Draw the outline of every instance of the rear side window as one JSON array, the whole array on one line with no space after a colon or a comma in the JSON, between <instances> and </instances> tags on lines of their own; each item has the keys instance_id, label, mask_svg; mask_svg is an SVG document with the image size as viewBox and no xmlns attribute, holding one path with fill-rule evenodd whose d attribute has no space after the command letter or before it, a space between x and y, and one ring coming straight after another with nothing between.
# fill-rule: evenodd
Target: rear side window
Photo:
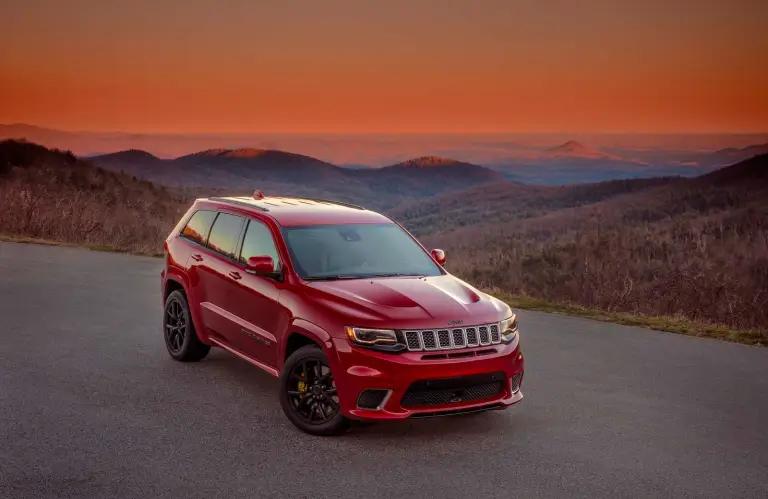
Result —
<instances>
[{"instance_id":1,"label":"rear side window","mask_svg":"<svg viewBox=\"0 0 768 499\"><path fill-rule=\"evenodd\" d=\"M194 213L182 231L182 236L201 245L205 245L206 239L216 214L217 212L201 210Z\"/></svg>"},{"instance_id":2,"label":"rear side window","mask_svg":"<svg viewBox=\"0 0 768 499\"><path fill-rule=\"evenodd\" d=\"M235 254L244 221L243 217L238 216L226 213L219 213L212 227L208 241L208 247L213 250L231 258L235 258Z\"/></svg>"},{"instance_id":3,"label":"rear side window","mask_svg":"<svg viewBox=\"0 0 768 499\"><path fill-rule=\"evenodd\" d=\"M275 265L275 271L279 266L279 256L271 233L268 227L262 223L254 220L250 220L244 237L243 244L240 256L240 261L245 264L250 257L259 256L268 256L272 257Z\"/></svg>"}]
</instances>

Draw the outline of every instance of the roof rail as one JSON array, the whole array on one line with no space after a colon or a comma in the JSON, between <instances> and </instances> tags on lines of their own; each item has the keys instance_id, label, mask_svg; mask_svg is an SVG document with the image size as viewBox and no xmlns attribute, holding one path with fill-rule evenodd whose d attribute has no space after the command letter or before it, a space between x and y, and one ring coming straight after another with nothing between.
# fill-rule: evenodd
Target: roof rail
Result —
<instances>
[{"instance_id":1,"label":"roof rail","mask_svg":"<svg viewBox=\"0 0 768 499\"><path fill-rule=\"evenodd\" d=\"M269 212L268 208L258 205L252 202L248 202L242 201L236 199L220 197L212 197L207 199L211 201L233 204L256 209L265 212Z\"/></svg>"},{"instance_id":2,"label":"roof rail","mask_svg":"<svg viewBox=\"0 0 768 499\"><path fill-rule=\"evenodd\" d=\"M313 202L332 204L338 205L360 210L366 210L366 208L357 205L331 200L322 199L314 198L301 197L296 199L301 199L309 201L315 201Z\"/></svg>"}]
</instances>

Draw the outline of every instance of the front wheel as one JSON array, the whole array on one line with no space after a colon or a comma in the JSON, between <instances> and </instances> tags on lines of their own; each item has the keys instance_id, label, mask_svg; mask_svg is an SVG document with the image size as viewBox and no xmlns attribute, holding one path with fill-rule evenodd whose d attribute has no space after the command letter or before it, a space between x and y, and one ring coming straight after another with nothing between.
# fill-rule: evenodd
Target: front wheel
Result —
<instances>
[{"instance_id":1,"label":"front wheel","mask_svg":"<svg viewBox=\"0 0 768 499\"><path fill-rule=\"evenodd\" d=\"M320 347L314 345L308 345L298 349L285 361L280 378L280 402L286 416L298 428L307 433L324 436L341 434L349 428L349 421L341 412L335 382L327 358Z\"/></svg>"}]
</instances>

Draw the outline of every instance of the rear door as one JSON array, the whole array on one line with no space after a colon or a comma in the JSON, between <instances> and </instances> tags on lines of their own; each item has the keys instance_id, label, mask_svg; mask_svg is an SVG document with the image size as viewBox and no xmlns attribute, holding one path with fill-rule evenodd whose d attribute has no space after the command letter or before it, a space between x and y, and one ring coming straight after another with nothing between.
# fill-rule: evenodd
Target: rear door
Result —
<instances>
[{"instance_id":1,"label":"rear door","mask_svg":"<svg viewBox=\"0 0 768 499\"><path fill-rule=\"evenodd\" d=\"M231 308L236 296L237 287L233 285L233 280L240 275L236 257L245 220L242 216L220 211L213 222L206 244L207 251L191 254L189 263L192 285L200 306L204 324L210 333L239 350L243 350L244 344L237 318Z\"/></svg>"},{"instance_id":2,"label":"rear door","mask_svg":"<svg viewBox=\"0 0 768 499\"><path fill-rule=\"evenodd\" d=\"M183 267L189 279L187 290L190 294L189 300L190 308L195 315L196 327L206 327L199 315L199 304L207 300L205 293L205 289L201 286L198 271L199 264L203 263L207 252L205 247L212 224L217 215L216 210L199 210L192 214L176 240L171 243L170 249L176 265ZM205 330L200 332L204 334Z\"/></svg>"}]
</instances>

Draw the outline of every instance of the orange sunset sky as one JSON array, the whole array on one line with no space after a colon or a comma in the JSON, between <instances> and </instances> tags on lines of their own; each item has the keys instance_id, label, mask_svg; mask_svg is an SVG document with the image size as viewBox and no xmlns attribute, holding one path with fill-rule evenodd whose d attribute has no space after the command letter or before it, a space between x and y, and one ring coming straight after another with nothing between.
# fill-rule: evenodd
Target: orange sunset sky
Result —
<instances>
[{"instance_id":1,"label":"orange sunset sky","mask_svg":"<svg viewBox=\"0 0 768 499\"><path fill-rule=\"evenodd\" d=\"M768 130L768 0L508 0L496 1L406 0L216 0L1 0L0 11L0 123L20 122L71 130L118 130L142 132L655 132L759 132Z\"/></svg>"}]
</instances>

